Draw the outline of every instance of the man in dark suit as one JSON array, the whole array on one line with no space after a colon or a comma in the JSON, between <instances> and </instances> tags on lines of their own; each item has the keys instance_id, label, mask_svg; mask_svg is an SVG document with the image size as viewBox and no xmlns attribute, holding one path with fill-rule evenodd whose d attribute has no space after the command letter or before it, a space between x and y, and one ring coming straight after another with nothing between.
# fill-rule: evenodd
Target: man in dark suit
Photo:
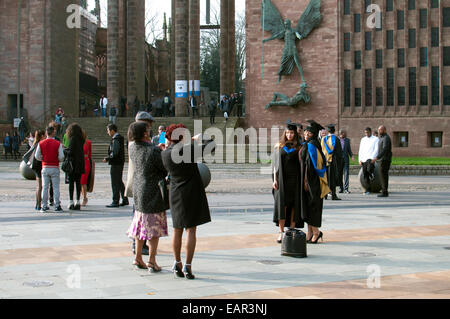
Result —
<instances>
[{"instance_id":1,"label":"man in dark suit","mask_svg":"<svg viewBox=\"0 0 450 319\"><path fill-rule=\"evenodd\" d=\"M354 160L354 156L352 152L351 146L351 142L349 138L347 138L347 132L344 130L340 130L340 134L339 137L342 149L343 161L344 164L343 169L343 185L340 185L340 193L350 193L349 188L349 173L350 159L351 157L353 161Z\"/></svg>"},{"instance_id":2,"label":"man in dark suit","mask_svg":"<svg viewBox=\"0 0 450 319\"><path fill-rule=\"evenodd\" d=\"M107 134L112 137L112 139L108 151L108 157L104 158L103 162L107 163L111 166L110 170L112 190L113 194L113 202L109 205L105 206L109 208L113 208L121 206L125 206L129 204L128 198L124 196L125 188L124 184L122 180L123 169L125 161L124 141L124 137L120 135L117 131L117 126L114 124L109 124L107 127ZM122 197L122 203L120 203L120 197Z\"/></svg>"},{"instance_id":3,"label":"man in dark suit","mask_svg":"<svg viewBox=\"0 0 450 319\"><path fill-rule=\"evenodd\" d=\"M390 136L387 134L386 127L382 125L378 128L379 138L378 150L378 154L376 158L372 160L373 165L377 160L380 165L381 174L381 178L382 194L378 195L378 197L388 197L389 170L391 165L392 157L392 145Z\"/></svg>"}]
</instances>

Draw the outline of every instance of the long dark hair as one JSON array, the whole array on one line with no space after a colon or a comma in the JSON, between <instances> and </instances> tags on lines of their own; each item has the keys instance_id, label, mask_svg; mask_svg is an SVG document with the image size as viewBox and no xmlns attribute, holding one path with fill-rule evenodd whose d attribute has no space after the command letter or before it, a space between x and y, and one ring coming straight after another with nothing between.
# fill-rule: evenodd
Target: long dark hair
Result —
<instances>
[{"instance_id":1,"label":"long dark hair","mask_svg":"<svg viewBox=\"0 0 450 319\"><path fill-rule=\"evenodd\" d=\"M85 139L84 138L82 128L77 123L73 123L69 125L66 132L67 133L67 137L70 141L71 138L75 138L80 140L80 141L84 142Z\"/></svg>"},{"instance_id":2,"label":"long dark hair","mask_svg":"<svg viewBox=\"0 0 450 319\"><path fill-rule=\"evenodd\" d=\"M37 143L39 143L42 137L45 136L45 131L41 129L40 130L36 130L35 132L33 144L34 146Z\"/></svg>"},{"instance_id":3,"label":"long dark hair","mask_svg":"<svg viewBox=\"0 0 450 319\"><path fill-rule=\"evenodd\" d=\"M292 142L288 140L286 136L286 132L290 130L289 129L285 129L287 130L284 130L283 134L279 142L279 148L283 148L285 146L289 143L292 143L293 147L295 147L297 150L299 147L298 142L299 138L297 130L292 130L294 133L294 137Z\"/></svg>"}]
</instances>

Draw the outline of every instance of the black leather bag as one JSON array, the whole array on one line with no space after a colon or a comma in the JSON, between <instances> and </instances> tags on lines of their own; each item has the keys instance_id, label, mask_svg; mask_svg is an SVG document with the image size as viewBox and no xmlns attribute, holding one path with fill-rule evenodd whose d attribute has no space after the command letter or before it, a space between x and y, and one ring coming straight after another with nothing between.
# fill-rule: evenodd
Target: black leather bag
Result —
<instances>
[{"instance_id":1,"label":"black leather bag","mask_svg":"<svg viewBox=\"0 0 450 319\"><path fill-rule=\"evenodd\" d=\"M289 228L284 234L282 240L281 251L281 255L288 256L297 257L302 258L307 257L307 253L306 234L302 231L297 229L293 229Z\"/></svg>"},{"instance_id":2,"label":"black leather bag","mask_svg":"<svg viewBox=\"0 0 450 319\"><path fill-rule=\"evenodd\" d=\"M168 178L161 179L158 183L163 201L167 204L169 204L169 182Z\"/></svg>"},{"instance_id":3,"label":"black leather bag","mask_svg":"<svg viewBox=\"0 0 450 319\"><path fill-rule=\"evenodd\" d=\"M69 156L66 155L62 164L61 168L67 175L71 175L73 172L74 171L73 164Z\"/></svg>"}]
</instances>

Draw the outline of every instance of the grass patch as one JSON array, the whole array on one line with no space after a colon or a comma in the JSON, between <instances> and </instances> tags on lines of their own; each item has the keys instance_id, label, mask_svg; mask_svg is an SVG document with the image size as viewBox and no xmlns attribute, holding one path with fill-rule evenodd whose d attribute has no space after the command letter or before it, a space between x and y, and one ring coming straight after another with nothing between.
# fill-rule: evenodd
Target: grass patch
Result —
<instances>
[{"instance_id":1,"label":"grass patch","mask_svg":"<svg viewBox=\"0 0 450 319\"><path fill-rule=\"evenodd\" d=\"M413 165L422 166L446 165L450 165L450 158L434 157L393 157L392 161L392 165L395 166ZM357 157L355 157L355 161L351 161L350 165L359 165L359 163Z\"/></svg>"}]
</instances>

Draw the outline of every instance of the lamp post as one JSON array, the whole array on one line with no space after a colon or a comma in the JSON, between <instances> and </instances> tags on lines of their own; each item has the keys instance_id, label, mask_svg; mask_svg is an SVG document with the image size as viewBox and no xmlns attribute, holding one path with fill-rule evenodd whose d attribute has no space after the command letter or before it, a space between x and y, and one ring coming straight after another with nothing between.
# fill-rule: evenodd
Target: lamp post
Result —
<instances>
[{"instance_id":1,"label":"lamp post","mask_svg":"<svg viewBox=\"0 0 450 319\"><path fill-rule=\"evenodd\" d=\"M20 118L21 113L20 112L20 95L21 97L20 90L21 92L20 85L20 61L20 47L21 21L21 14L22 0L18 0L18 16L17 37L17 118Z\"/></svg>"}]
</instances>

